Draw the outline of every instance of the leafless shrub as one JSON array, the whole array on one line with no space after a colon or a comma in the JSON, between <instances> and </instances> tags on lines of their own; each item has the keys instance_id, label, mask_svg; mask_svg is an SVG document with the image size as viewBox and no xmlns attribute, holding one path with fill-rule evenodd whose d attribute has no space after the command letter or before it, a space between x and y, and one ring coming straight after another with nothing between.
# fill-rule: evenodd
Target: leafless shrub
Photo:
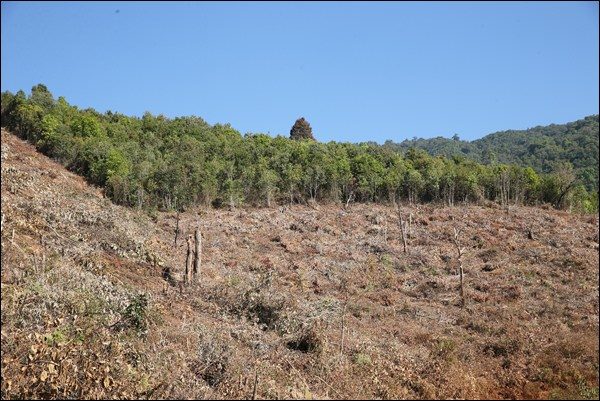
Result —
<instances>
[{"instance_id":1,"label":"leafless shrub","mask_svg":"<svg viewBox=\"0 0 600 401\"><path fill-rule=\"evenodd\" d=\"M293 338L287 342L287 347L291 349L306 353L318 353L323 351L324 340L323 339L318 324L308 324L310 325L303 326L295 333Z\"/></svg>"},{"instance_id":2,"label":"leafless shrub","mask_svg":"<svg viewBox=\"0 0 600 401\"><path fill-rule=\"evenodd\" d=\"M515 300L521 297L522 293L522 292L521 288L515 285L508 285L510 286L505 286L500 288L501 293L503 297L507 300Z\"/></svg>"},{"instance_id":3,"label":"leafless shrub","mask_svg":"<svg viewBox=\"0 0 600 401\"><path fill-rule=\"evenodd\" d=\"M483 351L495 357L501 357L499 356L507 357L519 351L520 347L519 342L515 339L507 338L500 341L489 343L484 346Z\"/></svg>"},{"instance_id":4,"label":"leafless shrub","mask_svg":"<svg viewBox=\"0 0 600 401\"><path fill-rule=\"evenodd\" d=\"M495 248L491 248L481 252L477 255L482 261L487 263L488 262L492 261L497 258L499 253L497 249Z\"/></svg>"},{"instance_id":5,"label":"leafless shrub","mask_svg":"<svg viewBox=\"0 0 600 401\"><path fill-rule=\"evenodd\" d=\"M197 358L192 365L191 368L195 375L205 381L211 386L216 386L223 381L226 376L233 351L227 342L222 338L218 336L214 338L214 333L201 329L199 336L199 345Z\"/></svg>"}]
</instances>

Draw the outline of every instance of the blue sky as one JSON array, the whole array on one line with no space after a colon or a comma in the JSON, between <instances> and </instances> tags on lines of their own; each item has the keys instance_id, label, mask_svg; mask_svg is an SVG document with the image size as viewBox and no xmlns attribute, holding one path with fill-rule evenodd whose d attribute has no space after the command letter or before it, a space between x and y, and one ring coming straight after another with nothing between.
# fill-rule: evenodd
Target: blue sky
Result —
<instances>
[{"instance_id":1,"label":"blue sky","mask_svg":"<svg viewBox=\"0 0 600 401\"><path fill-rule=\"evenodd\" d=\"M43 82L55 94L80 107L140 116L146 111L167 116L198 115L210 123L229 123L239 131L288 135L294 120L303 115L311 124L316 137L322 141L400 141L407 138L460 135L463 139L476 139L494 131L568 122L599 112L598 2L427 3L355 2L160 3L146 2L68 3L2 2L1 24L1 89L15 92Z\"/></svg>"}]
</instances>

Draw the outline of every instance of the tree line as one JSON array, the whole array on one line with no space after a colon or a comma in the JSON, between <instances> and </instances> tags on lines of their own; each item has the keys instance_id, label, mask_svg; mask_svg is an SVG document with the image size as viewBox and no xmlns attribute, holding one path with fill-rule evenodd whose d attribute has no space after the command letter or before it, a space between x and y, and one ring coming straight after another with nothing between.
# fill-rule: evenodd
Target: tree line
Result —
<instances>
[{"instance_id":1,"label":"tree line","mask_svg":"<svg viewBox=\"0 0 600 401\"><path fill-rule=\"evenodd\" d=\"M435 202L447 205L493 201L506 205L518 204L533 205L548 203L557 208L590 213L598 212L598 191L588 190L569 162L563 162L550 173L541 173L530 167L494 162L483 164L462 156L433 156L415 147L403 151L371 143L321 143L313 139L307 121L299 118L291 132L292 138L250 133L243 135L227 124L210 125L201 118L194 116L172 118L146 113L140 118L111 112L101 113L89 108L83 110L71 105L62 97L55 99L45 86L40 84L33 87L30 94L3 92L1 96L1 125L34 144L39 150L100 187L116 203L133 207L178 210L197 204L234 207L242 205L268 206L285 203L330 202Z\"/></svg>"},{"instance_id":2,"label":"tree line","mask_svg":"<svg viewBox=\"0 0 600 401\"><path fill-rule=\"evenodd\" d=\"M592 115L579 120L565 124L553 124L546 126L540 126L524 130L513 130L494 133L473 141L464 141L456 134L451 138L438 137L429 139L409 139L397 144L389 140L384 145L403 152L414 147L422 149L433 155L442 155L448 157L459 155L487 164L496 162L509 163L532 167L539 172L549 173L561 168L561 163L566 161L572 164L578 181L584 184L589 191L598 191L599 175L599 115Z\"/></svg>"}]
</instances>

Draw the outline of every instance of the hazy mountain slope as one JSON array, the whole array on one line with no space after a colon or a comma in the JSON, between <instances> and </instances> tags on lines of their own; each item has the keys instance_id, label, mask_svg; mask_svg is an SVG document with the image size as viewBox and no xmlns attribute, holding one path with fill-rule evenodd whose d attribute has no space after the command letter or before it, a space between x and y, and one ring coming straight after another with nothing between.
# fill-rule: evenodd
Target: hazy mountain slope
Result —
<instances>
[{"instance_id":1,"label":"hazy mountain slope","mask_svg":"<svg viewBox=\"0 0 600 401\"><path fill-rule=\"evenodd\" d=\"M333 398L497 398L598 397L598 218L536 208L514 207L507 213L495 207L402 207L405 216L412 214L407 254L403 253L395 209L380 204L356 204L345 210L336 204L310 207L188 210L180 216L181 239L174 245L175 213L147 214L111 204L98 190L34 150L33 146L2 130L2 251L1 294L2 398L253 398ZM179 287L186 254L185 239L199 225L203 232L201 282L191 287ZM464 309L459 302L456 251L452 238L454 227L461 228L467 300Z\"/></svg>"},{"instance_id":2,"label":"hazy mountain slope","mask_svg":"<svg viewBox=\"0 0 600 401\"><path fill-rule=\"evenodd\" d=\"M562 162L567 161L572 163L578 175L589 189L598 189L599 136L598 114L573 122L560 125L539 126L525 130L511 130L494 133L477 140L471 142L440 137L428 139L406 140L400 143L386 142L387 147L404 150L414 147L426 150L432 154L450 157L457 155L468 157L480 162L487 163L494 161L505 163L513 163L524 166L530 166L541 172L551 172Z\"/></svg>"}]
</instances>

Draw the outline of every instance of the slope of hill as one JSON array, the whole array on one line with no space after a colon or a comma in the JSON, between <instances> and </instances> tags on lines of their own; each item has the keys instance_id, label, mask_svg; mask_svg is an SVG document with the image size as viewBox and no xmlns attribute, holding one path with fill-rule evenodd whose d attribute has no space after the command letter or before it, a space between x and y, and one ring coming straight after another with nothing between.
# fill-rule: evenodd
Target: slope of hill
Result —
<instances>
[{"instance_id":1,"label":"slope of hill","mask_svg":"<svg viewBox=\"0 0 600 401\"><path fill-rule=\"evenodd\" d=\"M524 166L530 166L540 172L552 172L563 162L570 162L573 166L579 177L588 189L598 190L599 136L599 115L593 115L577 121L560 125L539 126L525 130L512 130L493 133L472 142L439 137L430 139L422 139L406 140L400 143L388 141L385 146L396 149L406 150L412 147L421 148L432 154L450 157L458 155L467 157L483 163L489 163L493 161L504 163L513 163Z\"/></svg>"},{"instance_id":2,"label":"slope of hill","mask_svg":"<svg viewBox=\"0 0 600 401\"><path fill-rule=\"evenodd\" d=\"M2 398L497 398L598 397L598 218L539 208L515 207L507 213L495 207L468 206L451 208L401 207L412 224L408 237L408 253L404 253L395 210L380 204L356 204L346 210L338 206L222 210L196 209L180 214L181 238L174 244L175 213L147 213L114 205L96 189L11 134L2 130L2 251L1 294ZM185 260L185 238L198 225L203 233L203 261L199 283L188 287L179 285ZM466 305L460 306L453 228L462 229L459 239L466 252L462 259L465 271Z\"/></svg>"}]
</instances>

